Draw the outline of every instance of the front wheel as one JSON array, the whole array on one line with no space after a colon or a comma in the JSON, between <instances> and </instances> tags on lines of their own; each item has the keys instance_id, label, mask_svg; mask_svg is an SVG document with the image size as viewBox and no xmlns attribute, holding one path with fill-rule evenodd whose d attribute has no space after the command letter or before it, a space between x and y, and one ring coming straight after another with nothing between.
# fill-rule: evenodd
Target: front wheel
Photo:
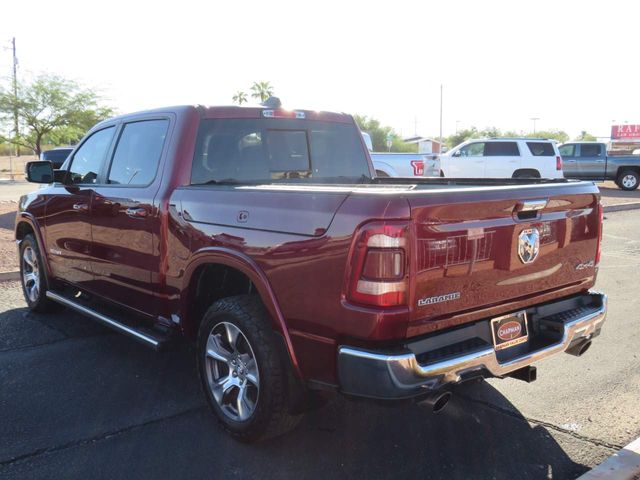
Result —
<instances>
[{"instance_id":1,"label":"front wheel","mask_svg":"<svg viewBox=\"0 0 640 480\"><path fill-rule=\"evenodd\" d=\"M36 240L32 234L27 234L20 244L20 270L22 287L25 300L30 310L37 312L44 313L55 311L59 306L46 297L46 293L48 286L44 264Z\"/></svg>"},{"instance_id":2,"label":"front wheel","mask_svg":"<svg viewBox=\"0 0 640 480\"><path fill-rule=\"evenodd\" d=\"M627 191L631 191L637 189L640 183L640 177L637 171L631 170L624 170L619 174L617 181L618 186L623 190Z\"/></svg>"},{"instance_id":3,"label":"front wheel","mask_svg":"<svg viewBox=\"0 0 640 480\"><path fill-rule=\"evenodd\" d=\"M235 438L244 441L253 441L279 435L293 428L297 423L299 416L289 413L288 368L278 349L274 333L271 329L268 314L257 295L240 295L219 300L210 307L204 317L199 330L197 351L199 372L202 386L211 407L224 429Z\"/></svg>"}]
</instances>

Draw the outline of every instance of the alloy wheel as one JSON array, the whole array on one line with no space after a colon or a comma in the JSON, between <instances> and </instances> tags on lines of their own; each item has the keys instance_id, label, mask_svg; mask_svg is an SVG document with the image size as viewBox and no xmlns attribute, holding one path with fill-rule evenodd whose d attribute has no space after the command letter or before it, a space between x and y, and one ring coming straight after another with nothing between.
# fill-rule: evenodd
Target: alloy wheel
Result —
<instances>
[{"instance_id":1,"label":"alloy wheel","mask_svg":"<svg viewBox=\"0 0 640 480\"><path fill-rule=\"evenodd\" d=\"M37 302L40 292L40 274L37 256L34 250L30 245L23 249L22 262L22 275L23 285L28 298L32 302Z\"/></svg>"},{"instance_id":2,"label":"alloy wheel","mask_svg":"<svg viewBox=\"0 0 640 480\"><path fill-rule=\"evenodd\" d=\"M634 175L628 174L622 178L622 185L626 188L634 188L637 182L637 178Z\"/></svg>"},{"instance_id":3,"label":"alloy wheel","mask_svg":"<svg viewBox=\"0 0 640 480\"><path fill-rule=\"evenodd\" d=\"M258 367L253 350L247 338L237 326L228 322L220 322L213 327L207 339L205 355L205 362L208 387L213 397L223 413L233 421L246 421L255 412L258 400L260 383Z\"/></svg>"}]
</instances>

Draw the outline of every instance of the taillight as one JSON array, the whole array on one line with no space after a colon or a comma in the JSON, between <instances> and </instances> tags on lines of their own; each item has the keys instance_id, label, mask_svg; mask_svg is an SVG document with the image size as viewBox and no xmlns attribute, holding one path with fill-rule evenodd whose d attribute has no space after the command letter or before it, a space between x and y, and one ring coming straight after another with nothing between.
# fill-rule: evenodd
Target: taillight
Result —
<instances>
[{"instance_id":1,"label":"taillight","mask_svg":"<svg viewBox=\"0 0 640 480\"><path fill-rule=\"evenodd\" d=\"M595 264L598 265L600 261L601 257L602 248L603 228L604 212L603 205L599 202L597 207L598 211L598 235L597 248L595 260Z\"/></svg>"},{"instance_id":2,"label":"taillight","mask_svg":"<svg viewBox=\"0 0 640 480\"><path fill-rule=\"evenodd\" d=\"M556 156L556 169L557 171L561 171L563 167L562 160L561 156L557 155L559 156Z\"/></svg>"},{"instance_id":3,"label":"taillight","mask_svg":"<svg viewBox=\"0 0 640 480\"><path fill-rule=\"evenodd\" d=\"M354 240L346 282L348 300L354 303L384 307L396 306L406 304L408 289L408 224L404 222L374 222L365 225L359 229Z\"/></svg>"}]
</instances>

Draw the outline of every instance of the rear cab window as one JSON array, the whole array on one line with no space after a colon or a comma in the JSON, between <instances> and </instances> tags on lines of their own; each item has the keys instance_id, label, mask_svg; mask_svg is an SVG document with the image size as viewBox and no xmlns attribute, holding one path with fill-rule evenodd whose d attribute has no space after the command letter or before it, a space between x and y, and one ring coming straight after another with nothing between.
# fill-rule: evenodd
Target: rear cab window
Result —
<instances>
[{"instance_id":1,"label":"rear cab window","mask_svg":"<svg viewBox=\"0 0 640 480\"><path fill-rule=\"evenodd\" d=\"M552 144L548 142L526 142L527 146L529 150L533 156L539 156L552 157L556 156L555 150Z\"/></svg>"},{"instance_id":2,"label":"rear cab window","mask_svg":"<svg viewBox=\"0 0 640 480\"><path fill-rule=\"evenodd\" d=\"M352 124L311 120L277 119L205 119L200 124L192 166L191 184L240 183L315 183L353 183L370 176L369 166L357 128Z\"/></svg>"}]
</instances>

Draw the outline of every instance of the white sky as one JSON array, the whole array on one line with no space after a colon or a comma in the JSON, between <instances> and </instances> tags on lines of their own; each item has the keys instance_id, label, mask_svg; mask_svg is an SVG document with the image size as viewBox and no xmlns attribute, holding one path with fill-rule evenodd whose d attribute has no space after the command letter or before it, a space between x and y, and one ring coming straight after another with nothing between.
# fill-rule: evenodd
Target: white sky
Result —
<instances>
[{"instance_id":1,"label":"white sky","mask_svg":"<svg viewBox=\"0 0 640 480\"><path fill-rule=\"evenodd\" d=\"M539 117L537 129L560 128L574 136L584 129L598 136L609 136L611 121L640 123L640 41L638 37L640 6L638 1L440 1L335 2L331 1L203 1L153 2L123 1L89 2L17 0L3 2L0 35L0 46L9 48L11 36L16 36L20 74L51 72L97 87L121 113L147 108L186 103L229 104L236 89L248 90L253 80L270 80L285 107L334 110L371 115L406 135L413 135L415 117L420 135L437 136L439 128L439 87L444 84L444 136L469 126L531 131L531 117ZM11 51L0 48L0 75L10 75Z\"/></svg>"}]
</instances>

